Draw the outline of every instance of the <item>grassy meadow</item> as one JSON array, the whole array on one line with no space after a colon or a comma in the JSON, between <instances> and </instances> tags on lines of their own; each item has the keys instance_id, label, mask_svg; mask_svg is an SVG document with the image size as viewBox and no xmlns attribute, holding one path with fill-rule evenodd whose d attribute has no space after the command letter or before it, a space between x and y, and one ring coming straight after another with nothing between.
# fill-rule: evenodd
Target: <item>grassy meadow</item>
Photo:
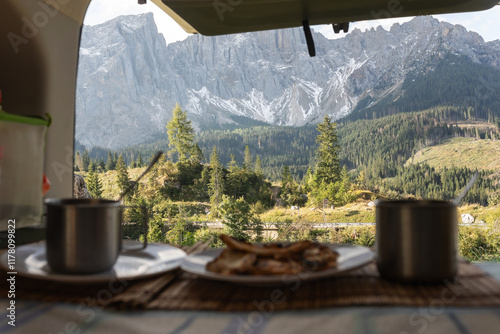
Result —
<instances>
[{"instance_id":1,"label":"grassy meadow","mask_svg":"<svg viewBox=\"0 0 500 334\"><path fill-rule=\"evenodd\" d=\"M406 164L418 164L425 163L437 169L442 169L445 167L465 167L473 169L486 170L495 170L500 171L500 141L496 140L468 138L459 137L450 139L439 145L431 146L425 148L419 151L412 157L408 160Z\"/></svg>"}]
</instances>

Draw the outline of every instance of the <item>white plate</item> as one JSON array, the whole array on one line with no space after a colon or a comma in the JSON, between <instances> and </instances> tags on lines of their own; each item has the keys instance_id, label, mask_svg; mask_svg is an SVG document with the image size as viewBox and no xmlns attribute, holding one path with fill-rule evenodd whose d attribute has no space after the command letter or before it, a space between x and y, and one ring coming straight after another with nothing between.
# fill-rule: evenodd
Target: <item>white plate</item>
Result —
<instances>
[{"instance_id":1,"label":"white plate","mask_svg":"<svg viewBox=\"0 0 500 334\"><path fill-rule=\"evenodd\" d=\"M3 268L8 271L13 271L22 276L52 281L71 283L91 283L106 282L112 279L130 280L146 278L177 269L187 254L183 251L175 247L161 244L149 244L146 249L132 253L120 255L112 269L100 273L84 275L73 275L56 273L51 270L47 263L45 241L40 243L25 245L16 248L15 257L15 270L9 270L7 267L7 251L0 259L0 263Z\"/></svg>"},{"instance_id":2,"label":"white plate","mask_svg":"<svg viewBox=\"0 0 500 334\"><path fill-rule=\"evenodd\" d=\"M306 281L324 278L332 276L360 267L373 261L376 254L366 247L358 246L341 246L332 248L339 253L337 268L332 268L321 271L300 273L295 275L224 275L212 272L206 270L206 264L215 258L223 249L215 249L192 255L187 256L181 264L181 268L185 271L207 279L236 283L255 285L268 284L285 284L295 282L299 279L302 281Z\"/></svg>"}]
</instances>

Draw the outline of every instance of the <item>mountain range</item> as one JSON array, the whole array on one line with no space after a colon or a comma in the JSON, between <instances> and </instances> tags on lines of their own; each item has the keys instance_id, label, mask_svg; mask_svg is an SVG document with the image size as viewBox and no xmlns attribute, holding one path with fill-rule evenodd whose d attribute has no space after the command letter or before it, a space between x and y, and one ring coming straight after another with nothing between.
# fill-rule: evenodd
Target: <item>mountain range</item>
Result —
<instances>
[{"instance_id":1,"label":"mountain range","mask_svg":"<svg viewBox=\"0 0 500 334\"><path fill-rule=\"evenodd\" d=\"M422 103L428 96L415 94L416 87L432 87L429 82L443 77L442 73L455 72L458 65L465 82L474 82L475 99L485 99L500 92L498 75L500 68L500 41L485 42L477 33L468 31L462 26L439 21L431 17L417 17L405 24L394 24L389 31L380 27L363 32L356 29L342 38L331 40L313 31L317 57L309 57L303 31L298 28L211 37L193 35L182 41L167 45L162 35L158 32L151 13L133 16L122 16L97 26L84 26L82 33L77 84L76 121L76 140L87 147L97 146L115 149L153 140L159 132L163 132L176 102L186 111L196 130L202 130L266 124L290 126L302 126L320 122L326 114L338 119L357 113L408 102L409 97ZM451 90L441 84L432 90L442 95L427 100L431 105L462 103L453 91L446 101L439 100L444 96L439 90Z\"/></svg>"}]
</instances>

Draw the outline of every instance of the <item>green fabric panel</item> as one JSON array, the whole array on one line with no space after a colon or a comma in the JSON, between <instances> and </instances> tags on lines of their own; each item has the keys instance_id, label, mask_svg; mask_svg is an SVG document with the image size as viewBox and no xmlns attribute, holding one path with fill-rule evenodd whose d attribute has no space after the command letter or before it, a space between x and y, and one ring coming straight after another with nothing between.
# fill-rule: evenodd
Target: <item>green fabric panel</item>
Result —
<instances>
[{"instance_id":1,"label":"green fabric panel","mask_svg":"<svg viewBox=\"0 0 500 334\"><path fill-rule=\"evenodd\" d=\"M13 122L18 123L22 123L32 125L49 126L50 124L50 116L49 119L45 119L36 117L32 117L16 115L5 112L0 110L0 121Z\"/></svg>"}]
</instances>

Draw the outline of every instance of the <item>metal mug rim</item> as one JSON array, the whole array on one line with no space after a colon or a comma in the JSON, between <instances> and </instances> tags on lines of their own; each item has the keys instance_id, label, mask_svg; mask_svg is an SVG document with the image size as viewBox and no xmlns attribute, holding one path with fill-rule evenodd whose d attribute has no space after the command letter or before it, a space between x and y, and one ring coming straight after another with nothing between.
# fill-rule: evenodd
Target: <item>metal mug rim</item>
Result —
<instances>
[{"instance_id":1,"label":"metal mug rim","mask_svg":"<svg viewBox=\"0 0 500 334\"><path fill-rule=\"evenodd\" d=\"M452 208L457 206L451 201L443 200L424 199L422 200L406 200L379 200L375 201L375 207L405 208L419 208L423 207L428 208Z\"/></svg>"},{"instance_id":2,"label":"metal mug rim","mask_svg":"<svg viewBox=\"0 0 500 334\"><path fill-rule=\"evenodd\" d=\"M50 199L45 199L44 204L46 205L55 206L78 207L110 207L121 206L121 203L119 201L104 199L87 198L83 199L79 198L48 198Z\"/></svg>"}]
</instances>

